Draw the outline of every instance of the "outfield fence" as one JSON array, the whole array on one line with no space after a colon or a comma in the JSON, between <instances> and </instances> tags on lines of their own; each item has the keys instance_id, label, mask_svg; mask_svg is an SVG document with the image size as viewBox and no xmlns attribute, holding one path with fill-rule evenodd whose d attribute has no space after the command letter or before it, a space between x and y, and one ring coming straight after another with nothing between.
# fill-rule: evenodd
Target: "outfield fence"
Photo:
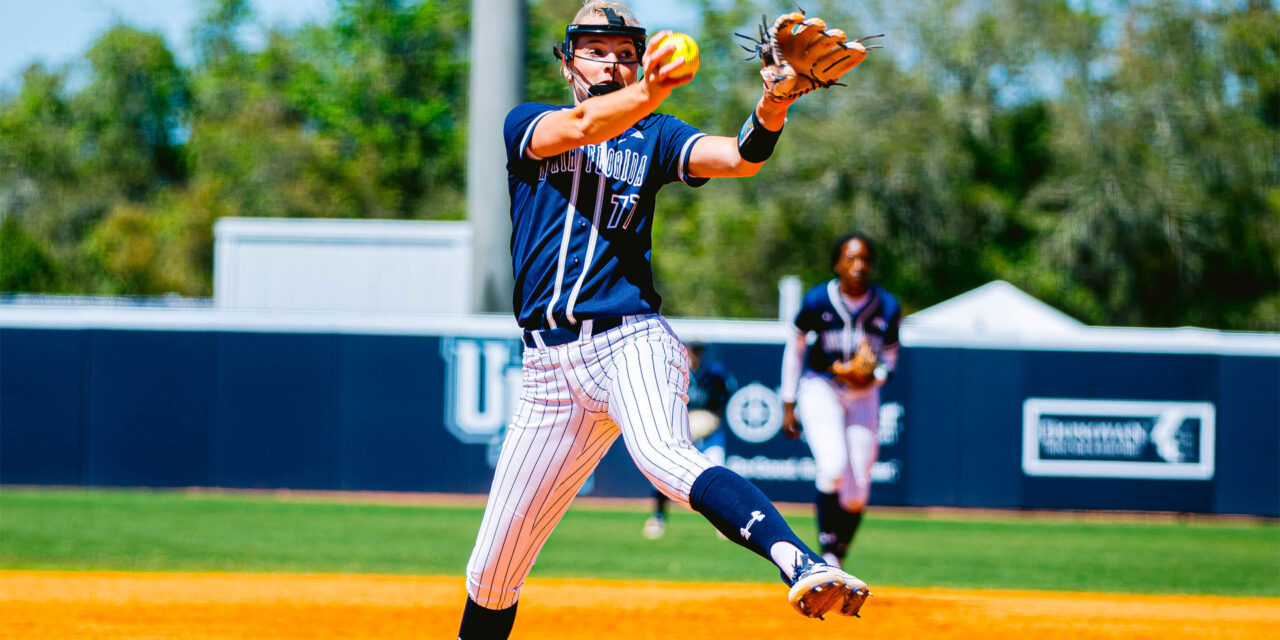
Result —
<instances>
[{"instance_id":1,"label":"outfield fence","mask_svg":"<svg viewBox=\"0 0 1280 640\"><path fill-rule=\"evenodd\" d=\"M241 311L198 307L59 306L17 303L0 305L0 484L486 492L498 446L519 388L521 342L508 315L452 316ZM1280 336L1194 330L1085 328L1064 338L943 334L906 323L898 375L884 388L873 504L1013 508L1153 510L1280 516ZM707 342L707 357L724 362L742 385L727 410L727 465L756 482L774 500L807 501L812 497L813 463L805 443L786 440L780 432L779 373L784 327L775 321L676 320L672 324L682 338ZM600 496L647 496L650 487L617 442L583 491Z\"/></svg>"}]
</instances>

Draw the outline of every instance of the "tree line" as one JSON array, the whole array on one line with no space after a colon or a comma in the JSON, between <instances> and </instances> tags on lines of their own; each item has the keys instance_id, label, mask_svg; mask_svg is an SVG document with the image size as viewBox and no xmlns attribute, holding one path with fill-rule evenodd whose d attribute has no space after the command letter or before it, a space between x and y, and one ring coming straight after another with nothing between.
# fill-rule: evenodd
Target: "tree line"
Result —
<instances>
[{"instance_id":1,"label":"tree line","mask_svg":"<svg viewBox=\"0 0 1280 640\"><path fill-rule=\"evenodd\" d=\"M668 314L768 318L776 312L778 277L798 273L808 285L828 278L829 243L848 230L863 230L880 244L879 279L914 311L999 277L1089 324L1280 330L1280 14L1272 1L1119 1L1017 0L849 3L832 0L805 3L805 8L855 37L885 31L884 44L840 86L803 98L794 108L774 158L756 178L663 190L655 230L655 270ZM436 219L465 218L466 109L469 48L469 0L337 0L327 22L286 29L260 25L248 0L207 0L191 34L194 62L182 65L162 36L121 23L103 32L81 59L63 67L30 66L14 91L0 96L0 291L208 296L212 289L212 225L221 216ZM755 33L760 20L793 6L785 2L698 0L702 67L694 83L677 91L662 108L711 133L733 135L759 95L758 63L746 61L734 33ZM570 0L529 2L525 68L527 99L561 103L570 100L549 50L580 3Z\"/></svg>"}]
</instances>

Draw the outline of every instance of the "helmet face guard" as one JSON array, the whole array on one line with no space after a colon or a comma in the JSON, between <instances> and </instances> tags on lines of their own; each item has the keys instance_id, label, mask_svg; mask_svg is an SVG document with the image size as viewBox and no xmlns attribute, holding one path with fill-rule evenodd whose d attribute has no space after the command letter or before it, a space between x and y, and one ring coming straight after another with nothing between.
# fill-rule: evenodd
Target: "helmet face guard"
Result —
<instances>
[{"instance_id":1,"label":"helmet face guard","mask_svg":"<svg viewBox=\"0 0 1280 640\"><path fill-rule=\"evenodd\" d=\"M574 44L578 38L584 35L598 35L621 36L631 39L637 50L637 62L644 54L647 38L646 30L642 27L626 25L624 20L611 8L603 8L607 24L571 24L566 26L564 41L560 47L553 46L553 54L565 63L567 69L577 82L586 87L589 96L596 96L608 94L623 88L622 84L612 81L607 81L588 86L570 64L574 56Z\"/></svg>"},{"instance_id":2,"label":"helmet face guard","mask_svg":"<svg viewBox=\"0 0 1280 640\"><path fill-rule=\"evenodd\" d=\"M608 24L571 24L566 26L564 39L560 47L553 47L553 51L556 57L563 60L567 63L574 58L574 44L579 37L585 35L599 35L620 36L630 38L633 42L637 50L637 60L643 57L646 47L647 35L645 27L628 26L620 16L609 7L603 10L607 20Z\"/></svg>"}]
</instances>

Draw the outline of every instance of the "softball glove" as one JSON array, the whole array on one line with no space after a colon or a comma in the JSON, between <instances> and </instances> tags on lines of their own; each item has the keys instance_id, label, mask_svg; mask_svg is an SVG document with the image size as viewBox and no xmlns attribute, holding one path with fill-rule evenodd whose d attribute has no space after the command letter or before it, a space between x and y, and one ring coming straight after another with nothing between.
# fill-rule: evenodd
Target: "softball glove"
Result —
<instances>
[{"instance_id":1,"label":"softball glove","mask_svg":"<svg viewBox=\"0 0 1280 640\"><path fill-rule=\"evenodd\" d=\"M757 55L761 61L766 96L774 100L793 100L812 91L838 84L841 77L864 60L869 49L882 48L878 45L865 46L863 42L883 35L868 36L859 40L849 41L841 29L829 29L821 18L806 18L803 10L781 15L768 27L762 22L759 40L740 34L735 34L754 44L743 48Z\"/></svg>"},{"instance_id":2,"label":"softball glove","mask_svg":"<svg viewBox=\"0 0 1280 640\"><path fill-rule=\"evenodd\" d=\"M860 343L857 350L851 359L844 361L838 361L832 364L831 371L837 380L855 388L862 388L867 386L872 382L875 368L878 364L877 356L865 337Z\"/></svg>"}]
</instances>

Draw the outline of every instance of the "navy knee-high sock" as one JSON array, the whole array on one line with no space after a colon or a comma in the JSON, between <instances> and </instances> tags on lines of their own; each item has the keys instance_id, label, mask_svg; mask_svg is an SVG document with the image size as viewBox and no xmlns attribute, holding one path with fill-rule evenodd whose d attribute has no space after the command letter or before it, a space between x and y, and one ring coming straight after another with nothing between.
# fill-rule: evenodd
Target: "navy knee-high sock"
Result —
<instances>
[{"instance_id":1,"label":"navy knee-high sock","mask_svg":"<svg viewBox=\"0 0 1280 640\"><path fill-rule=\"evenodd\" d=\"M655 501L654 510L654 514L664 518L666 514L666 507L669 500L667 496L655 488L654 495Z\"/></svg>"},{"instance_id":2,"label":"navy knee-high sock","mask_svg":"<svg viewBox=\"0 0 1280 640\"><path fill-rule=\"evenodd\" d=\"M466 603L458 636L458 640L506 640L510 635L514 622L518 602L506 609L496 610L486 608L468 598Z\"/></svg>"},{"instance_id":3,"label":"navy knee-high sock","mask_svg":"<svg viewBox=\"0 0 1280 640\"><path fill-rule=\"evenodd\" d=\"M770 552L776 542L787 542L795 546L813 562L822 562L821 558L798 537L763 493L751 483L725 467L717 466L708 469L696 478L690 492L690 506L705 517L727 538L769 560L775 562ZM785 578L789 569L780 567Z\"/></svg>"},{"instance_id":4,"label":"navy knee-high sock","mask_svg":"<svg viewBox=\"0 0 1280 640\"><path fill-rule=\"evenodd\" d=\"M863 510L851 512L845 512L847 524L841 532L842 536L840 540L841 546L847 551L863 519ZM845 555L841 553L841 559Z\"/></svg>"},{"instance_id":5,"label":"navy knee-high sock","mask_svg":"<svg viewBox=\"0 0 1280 640\"><path fill-rule=\"evenodd\" d=\"M824 554L831 553L842 560L846 557L848 549L862 520L862 510L848 511L839 503L838 494L817 491L815 501L817 506L816 515L821 550Z\"/></svg>"},{"instance_id":6,"label":"navy knee-high sock","mask_svg":"<svg viewBox=\"0 0 1280 640\"><path fill-rule=\"evenodd\" d=\"M840 506L837 494L823 492L818 490L815 497L816 517L820 547L823 554L832 553L843 560L845 550L840 543L842 536L841 515L847 513Z\"/></svg>"}]
</instances>

